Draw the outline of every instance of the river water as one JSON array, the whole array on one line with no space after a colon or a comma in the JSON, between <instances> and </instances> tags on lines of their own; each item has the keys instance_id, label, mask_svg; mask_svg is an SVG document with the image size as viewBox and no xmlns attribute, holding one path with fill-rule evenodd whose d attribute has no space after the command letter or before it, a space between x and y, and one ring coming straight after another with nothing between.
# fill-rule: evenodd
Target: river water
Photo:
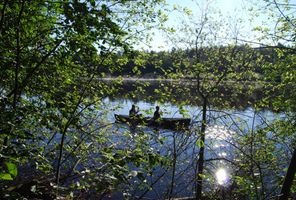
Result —
<instances>
[{"instance_id":1,"label":"river water","mask_svg":"<svg viewBox=\"0 0 296 200\"><path fill-rule=\"evenodd\" d=\"M149 127L138 127L133 132L134 136L130 138L119 137L118 141L124 145L127 140L131 140L139 134L144 133L152 151L157 152L163 156L173 161L174 164L168 167L156 166L148 173L143 174L141 180L136 176L130 180L131 186L126 193L138 198L157 199L163 199L166 197L187 197L194 196L198 154L199 150L199 136L201 117L201 112L200 99L193 88L186 89L182 90L182 86L169 91L170 96L163 96L170 86L165 83L154 83L140 92L136 90L137 86L129 84L123 86L122 90L118 92L118 96L105 97L102 106L108 109L107 117L109 122L115 122L114 114L128 114L132 104L136 105L144 116L152 116L156 105L160 106L162 117L187 117L191 118L191 125L189 131L155 130ZM221 87L215 92L211 96L207 114L208 119L206 132L205 153L205 168L204 187L205 192L215 191L230 186L233 182L232 177L235 170L233 163L238 162L237 153L237 138L253 134L256 129L262 127L284 115L273 112L271 108L254 109L255 103L264 98L260 89L250 92L243 88L239 92ZM114 123L112 128L123 132L130 129L127 125ZM141 169L133 166L130 167L134 169L133 173L137 174L141 173Z\"/></svg>"}]
</instances>

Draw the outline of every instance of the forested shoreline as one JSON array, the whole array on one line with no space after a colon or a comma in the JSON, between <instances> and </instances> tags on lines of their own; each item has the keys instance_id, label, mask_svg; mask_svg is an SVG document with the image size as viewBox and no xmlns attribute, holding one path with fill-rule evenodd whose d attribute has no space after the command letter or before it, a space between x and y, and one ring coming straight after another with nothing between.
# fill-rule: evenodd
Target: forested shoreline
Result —
<instances>
[{"instance_id":1,"label":"forested shoreline","mask_svg":"<svg viewBox=\"0 0 296 200\"><path fill-rule=\"evenodd\" d=\"M104 73L105 76L110 77L118 77L116 76L130 77L136 79L137 76L145 78L161 78L165 79L168 73L182 73L184 79L195 79L196 77L192 76L187 70L194 65L195 61L195 54L203 54L203 60L208 60L207 56L210 56L209 52L214 51L218 51L221 53L226 53L228 47L218 46L208 48L203 48L195 50L195 49L178 50L174 48L169 51L162 51L158 52L150 51L151 52L143 51L134 51L131 53L125 54L119 53L114 55L113 62L121 66L121 70L115 71L116 72L109 71L108 67L99 69L99 73ZM257 48L259 47L252 47L247 45L241 46L236 46L237 51L243 52L248 51L253 56L248 59L252 60L261 59L262 65L254 62L252 66L250 66L255 74L250 75L250 77L246 77L245 80L256 80L260 77L264 76L264 70L262 69L263 63L271 63L275 62L278 58L276 52L277 49L281 47L280 43L279 46L267 47ZM215 67L212 69L207 69L211 72L215 71ZM239 66L235 70L240 71ZM244 80L243 76L241 80ZM265 80L262 77L261 80Z\"/></svg>"}]
</instances>

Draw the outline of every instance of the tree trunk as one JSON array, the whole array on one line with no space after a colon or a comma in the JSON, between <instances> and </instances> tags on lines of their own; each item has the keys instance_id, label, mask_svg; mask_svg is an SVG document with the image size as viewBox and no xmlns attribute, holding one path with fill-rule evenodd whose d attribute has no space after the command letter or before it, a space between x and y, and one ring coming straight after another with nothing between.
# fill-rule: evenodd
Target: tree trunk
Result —
<instances>
[{"instance_id":1,"label":"tree trunk","mask_svg":"<svg viewBox=\"0 0 296 200\"><path fill-rule=\"evenodd\" d=\"M289 167L287 172L282 186L280 200L287 200L289 196L290 192L292 186L296 171L296 149L294 149L294 150Z\"/></svg>"},{"instance_id":2,"label":"tree trunk","mask_svg":"<svg viewBox=\"0 0 296 200\"><path fill-rule=\"evenodd\" d=\"M172 161L173 163L172 170L171 185L169 190L169 194L168 196L169 200L171 200L173 195L174 188L175 182L176 166L177 159L177 155L176 142L175 134L174 132L173 139L173 159L172 157L173 161Z\"/></svg>"},{"instance_id":3,"label":"tree trunk","mask_svg":"<svg viewBox=\"0 0 296 200\"><path fill-rule=\"evenodd\" d=\"M21 56L20 58L21 50L20 44L21 30L21 19L24 8L24 5L25 1L21 1L21 0L19 2L20 8L16 30L16 51L15 53L16 57L15 72L14 89L13 104L13 108L16 109L17 100L18 96L19 78L19 71L21 64Z\"/></svg>"},{"instance_id":4,"label":"tree trunk","mask_svg":"<svg viewBox=\"0 0 296 200\"><path fill-rule=\"evenodd\" d=\"M200 139L201 143L199 153L198 163L197 182L196 195L196 199L200 200L202 197L202 185L203 179L202 174L203 176L204 160L205 141L205 133L207 121L206 117L207 109L207 98L204 97L203 100L202 119L201 131L200 136L201 134Z\"/></svg>"}]
</instances>

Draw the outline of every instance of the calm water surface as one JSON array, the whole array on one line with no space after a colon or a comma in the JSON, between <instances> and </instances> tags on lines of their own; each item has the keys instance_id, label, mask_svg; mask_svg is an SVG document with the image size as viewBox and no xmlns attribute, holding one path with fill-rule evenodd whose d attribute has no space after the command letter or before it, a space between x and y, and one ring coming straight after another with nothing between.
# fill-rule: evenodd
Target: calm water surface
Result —
<instances>
[{"instance_id":1,"label":"calm water surface","mask_svg":"<svg viewBox=\"0 0 296 200\"><path fill-rule=\"evenodd\" d=\"M104 99L104 105L109 111L107 115L109 122L115 122L114 114L128 114L132 104L136 104L144 116L152 116L156 105L159 105L163 117L190 117L192 120L190 131L186 132L177 132L169 130L160 130L156 131L148 127L141 127L137 128L148 135L152 151L160 152L163 156L171 158L174 154L177 155L175 173L173 176L173 169L164 169L160 167L154 169L150 174L145 176L145 182L151 186L150 190L141 186L141 181L135 178L133 181L133 191L129 191L135 196L156 199L161 199L165 196L181 197L188 196L194 196L194 182L196 171L196 162L199 149L197 144L198 134L201 118L201 108L198 104L188 103L181 107L187 112L180 114L180 106L175 100L173 104L171 98L166 101L158 101L156 97L152 100L140 100L140 97L134 98L130 98L126 97L108 97ZM205 173L210 175L205 178L205 187L209 190L216 189L222 186L226 187L231 184L231 178L233 169L230 161L237 161L232 152L238 150L231 144L235 143L235 138L239 135L246 135L251 133L252 128L264 126L266 122L271 121L282 116L264 108L260 111L255 111L251 105L247 105L244 101L250 102L251 100L243 97L237 102L228 104L239 105L231 108L222 108L214 105L210 105L208 115L208 126L206 132L205 169ZM129 128L121 124L114 124L113 128L117 128L122 131ZM174 190L169 189L173 180ZM159 143L159 139L163 139L164 143ZM239 106L241 101L244 106ZM182 99L187 98L183 94ZM252 95L252 101L256 101ZM189 94L188 99L191 99Z\"/></svg>"}]
</instances>

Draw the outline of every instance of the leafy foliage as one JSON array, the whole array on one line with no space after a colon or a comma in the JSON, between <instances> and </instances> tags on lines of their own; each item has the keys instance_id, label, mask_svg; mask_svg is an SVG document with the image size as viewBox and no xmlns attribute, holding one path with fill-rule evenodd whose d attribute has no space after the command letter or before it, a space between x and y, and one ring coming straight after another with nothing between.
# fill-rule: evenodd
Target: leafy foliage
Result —
<instances>
[{"instance_id":1,"label":"leafy foliage","mask_svg":"<svg viewBox=\"0 0 296 200\"><path fill-rule=\"evenodd\" d=\"M76 183L77 189L88 188L97 181L100 192L107 189L109 185L114 185L128 170L127 163L134 160L120 160L120 157L106 159L113 149L103 147L109 144L107 124L99 127L95 124L104 124L104 110L101 110L101 99L117 91L114 86L97 80L105 76L101 69L107 67L111 70L116 70L117 66L113 65L112 58L118 51L129 52L130 43L137 41L143 34L136 34L152 28L152 24L163 23L164 13L154 9L156 5L163 4L161 0L140 2L130 1L42 1L1 1L0 8L1 12L0 21L1 50L0 55L2 61L0 66L1 114L0 130L1 154L1 180L11 180L17 176L17 166L22 168L22 182L34 175L32 171L38 173L52 184L64 183L67 178L89 174L93 177L95 173L100 181L92 179L84 185ZM89 169L92 162L87 158L91 155L98 155L98 158L93 160L94 163L113 163L107 171ZM37 192L38 188L34 187L33 193ZM115 162L124 162L118 166ZM56 172L56 181L52 180ZM108 182L107 186L104 181Z\"/></svg>"}]
</instances>

